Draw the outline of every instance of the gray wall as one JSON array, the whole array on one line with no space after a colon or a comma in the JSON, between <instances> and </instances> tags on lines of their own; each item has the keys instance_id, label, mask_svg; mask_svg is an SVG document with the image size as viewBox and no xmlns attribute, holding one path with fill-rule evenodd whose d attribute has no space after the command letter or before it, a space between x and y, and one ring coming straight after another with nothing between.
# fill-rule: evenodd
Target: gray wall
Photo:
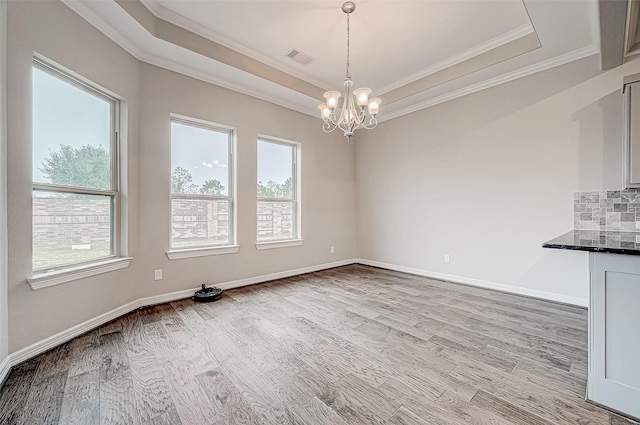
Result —
<instances>
[{"instance_id":1,"label":"gray wall","mask_svg":"<svg viewBox=\"0 0 640 425\"><path fill-rule=\"evenodd\" d=\"M13 352L139 298L197 287L204 282L213 284L348 259L356 256L355 146L342 141L339 135L325 136L318 120L287 109L140 62L124 51L60 2L8 2L8 73L8 168L9 274L8 278L9 352ZM128 223L128 254L134 259L128 268L33 291L25 280L31 273L31 195L32 173L31 130L31 65L33 52L37 52L106 88L127 101L128 127L126 149L128 185L125 195ZM170 226L170 112L237 127L237 174L238 240L241 250L236 254L169 261L165 253L169 249ZM302 246L263 251L255 249L256 217L256 138L259 133L297 141L302 144ZM163 281L153 281L153 269L164 269ZM336 254L330 254L330 245L336 246Z\"/></svg>"},{"instance_id":2,"label":"gray wall","mask_svg":"<svg viewBox=\"0 0 640 425\"><path fill-rule=\"evenodd\" d=\"M142 272L138 284L147 294L155 295L198 286L205 281L212 284L348 259L356 257L355 146L344 142L341 135L326 136L322 131L320 120L256 99L150 65L141 63L140 98L141 107L140 120L140 241L144 255L139 256ZM180 114L234 127L237 131L237 211L239 252L235 254L169 261L165 253L169 248L171 207L169 195L170 181L170 113ZM301 143L302 183L302 246L262 251L255 248L257 226L256 169L257 134L273 136ZM153 269L163 268L164 280L157 282L153 281ZM336 250L335 255L329 252L333 244Z\"/></svg>"},{"instance_id":3,"label":"gray wall","mask_svg":"<svg viewBox=\"0 0 640 425\"><path fill-rule=\"evenodd\" d=\"M144 293L137 283L140 274L138 234L138 169L137 162L139 146L138 127L139 62L132 57L60 2L13 2L8 2L8 92L8 183L9 257L8 304L9 318L9 351L13 352L140 297ZM129 180L128 190L129 252L134 258L129 268L36 291L32 291L25 278L31 274L31 212L32 190L31 95L31 72L33 52L41 54L89 79L127 100L129 112L128 146L126 154L129 160L127 172Z\"/></svg>"},{"instance_id":4,"label":"gray wall","mask_svg":"<svg viewBox=\"0 0 640 425\"><path fill-rule=\"evenodd\" d=\"M622 75L640 71L639 60L605 73L599 73L599 57L588 58L489 89L380 124L376 130L358 134L356 159L358 190L358 251L361 258L447 275L455 280L475 280L501 284L586 300L588 293L588 255L583 253L541 249L542 243L573 228L573 195L574 191L620 189L622 184L621 93ZM451 263L443 263L444 254L450 254Z\"/></svg>"}]
</instances>

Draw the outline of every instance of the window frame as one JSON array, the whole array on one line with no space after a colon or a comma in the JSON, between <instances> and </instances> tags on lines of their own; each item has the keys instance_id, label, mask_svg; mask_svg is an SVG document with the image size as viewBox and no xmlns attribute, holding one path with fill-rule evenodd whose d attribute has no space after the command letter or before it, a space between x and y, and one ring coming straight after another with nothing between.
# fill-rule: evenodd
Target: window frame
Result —
<instances>
[{"instance_id":1,"label":"window frame","mask_svg":"<svg viewBox=\"0 0 640 425\"><path fill-rule=\"evenodd\" d=\"M169 250L166 254L170 260L204 256L234 253L238 251L237 238L235 198L236 200L236 166L235 161L236 131L234 127L183 115L171 113L169 121L170 125L175 122L179 124L221 133L227 133L228 153L228 164L227 168L228 178L227 196L196 194L174 194L171 190L171 185L169 185L170 205L170 210L173 210L173 199L226 200L228 204L229 238L226 244L214 244L173 247L173 218L171 212L169 223ZM171 138L170 147L175 142ZM169 177L172 171L170 166Z\"/></svg>"},{"instance_id":2,"label":"window frame","mask_svg":"<svg viewBox=\"0 0 640 425\"><path fill-rule=\"evenodd\" d=\"M111 188L107 190L103 189L94 189L85 187L32 182L32 197L37 192L46 192L101 196L111 197L110 220L110 254L89 260L62 264L40 268L33 268L33 235L32 239L32 275L28 282L33 286L32 281L48 280L48 276L56 276L56 284L71 280L60 276L68 271L75 273L80 270L97 266L116 263L120 259L127 260L125 265L118 264L115 268L108 267L101 272L128 266L129 258L122 258L122 228L120 174L120 126L121 100L112 95L97 85L42 58L34 56L32 62L32 70L36 69L89 94L109 103L110 107L110 152ZM32 202L32 219L33 221L33 200ZM32 167L36 166L32 158ZM51 285L45 283L42 287ZM34 229L32 221L31 229Z\"/></svg>"},{"instance_id":3,"label":"window frame","mask_svg":"<svg viewBox=\"0 0 640 425\"><path fill-rule=\"evenodd\" d=\"M295 141L259 134L256 143L256 174L258 168L259 160L257 148L259 142L263 142L290 147L292 150L292 167L291 171L292 187L292 194L291 198L270 198L257 196L257 188L258 180L256 177L256 249L260 250L278 248L282 248L302 245L301 212L301 194L300 190L301 186L301 143ZM258 239L257 227L259 217L257 208L258 202L290 202L292 205L292 229L293 233L290 238L272 239L268 239L262 240Z\"/></svg>"}]
</instances>

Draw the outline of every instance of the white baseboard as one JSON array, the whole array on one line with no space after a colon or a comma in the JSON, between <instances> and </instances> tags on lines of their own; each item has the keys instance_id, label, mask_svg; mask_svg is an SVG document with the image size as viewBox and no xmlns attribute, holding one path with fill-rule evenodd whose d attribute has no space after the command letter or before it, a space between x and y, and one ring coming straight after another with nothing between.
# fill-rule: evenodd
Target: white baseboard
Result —
<instances>
[{"instance_id":1,"label":"white baseboard","mask_svg":"<svg viewBox=\"0 0 640 425\"><path fill-rule=\"evenodd\" d=\"M328 269L353 264L354 264L358 261L354 259L349 259L340 261L291 270L254 277L227 282L222 284L215 285L224 289L230 289L279 279Z\"/></svg>"},{"instance_id":2,"label":"white baseboard","mask_svg":"<svg viewBox=\"0 0 640 425\"><path fill-rule=\"evenodd\" d=\"M334 262L231 281L215 285L223 289L230 289L332 268L356 263L442 280L490 289L583 307L588 307L588 300L549 292L452 275L385 263L363 259L348 259ZM114 309L14 352L9 355L0 365L0 383L12 366L34 357L134 310L142 307L174 301L190 297L198 287L175 292L141 298Z\"/></svg>"},{"instance_id":3,"label":"white baseboard","mask_svg":"<svg viewBox=\"0 0 640 425\"><path fill-rule=\"evenodd\" d=\"M141 298L114 309L28 346L10 354L0 366L6 368L8 373L9 368L45 352L74 338L92 330L106 323L132 311L142 307L174 301L190 297L199 287L175 292ZM227 282L215 285L223 289L230 289L313 272L356 263L354 259L350 259L280 272Z\"/></svg>"},{"instance_id":4,"label":"white baseboard","mask_svg":"<svg viewBox=\"0 0 640 425\"><path fill-rule=\"evenodd\" d=\"M11 360L10 356L6 356L2 362L0 364L0 388L1 388L5 381L11 369Z\"/></svg>"},{"instance_id":5,"label":"white baseboard","mask_svg":"<svg viewBox=\"0 0 640 425\"><path fill-rule=\"evenodd\" d=\"M489 289L519 295L550 301L581 307L588 307L588 299L576 297L550 292L487 281L471 278L425 270L402 266L369 260L363 259L355 259L357 263L406 273L425 277Z\"/></svg>"}]
</instances>

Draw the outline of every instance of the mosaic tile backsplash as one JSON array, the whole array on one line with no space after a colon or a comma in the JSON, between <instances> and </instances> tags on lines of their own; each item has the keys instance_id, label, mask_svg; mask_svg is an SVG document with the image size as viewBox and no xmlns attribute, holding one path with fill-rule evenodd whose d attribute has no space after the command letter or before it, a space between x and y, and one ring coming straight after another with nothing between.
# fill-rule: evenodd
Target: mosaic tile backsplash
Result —
<instances>
[{"instance_id":1,"label":"mosaic tile backsplash","mask_svg":"<svg viewBox=\"0 0 640 425\"><path fill-rule=\"evenodd\" d=\"M574 229L579 230L631 231L640 233L640 190L634 189L624 189L626 190L591 192L574 192Z\"/></svg>"},{"instance_id":2,"label":"mosaic tile backsplash","mask_svg":"<svg viewBox=\"0 0 640 425\"><path fill-rule=\"evenodd\" d=\"M627 249L640 250L640 232L622 232L591 230L579 230L573 232L573 243L582 246L588 246L618 249Z\"/></svg>"}]
</instances>

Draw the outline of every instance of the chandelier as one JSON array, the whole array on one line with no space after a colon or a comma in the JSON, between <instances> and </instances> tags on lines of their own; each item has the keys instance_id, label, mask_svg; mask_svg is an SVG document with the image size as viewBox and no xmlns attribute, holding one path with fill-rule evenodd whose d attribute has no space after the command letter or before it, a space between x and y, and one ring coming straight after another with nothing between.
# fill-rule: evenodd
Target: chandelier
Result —
<instances>
[{"instance_id":1,"label":"chandelier","mask_svg":"<svg viewBox=\"0 0 640 425\"><path fill-rule=\"evenodd\" d=\"M323 120L323 132L330 133L339 128L343 131L348 142L354 134L354 131L361 128L372 129L376 127L377 123L376 117L379 111L379 107L381 103L381 99L377 98L369 98L371 91L369 88L360 88L352 91L353 83L350 70L350 31L349 18L351 13L355 11L355 4L349 0L342 5L342 10L347 16L347 45L346 78L344 82L344 96L340 113L338 118L336 111L341 94L339 91L327 91L323 95L327 102L318 106L321 112L321 116ZM366 124L367 114L365 111L366 106L370 118L368 124Z\"/></svg>"}]
</instances>

